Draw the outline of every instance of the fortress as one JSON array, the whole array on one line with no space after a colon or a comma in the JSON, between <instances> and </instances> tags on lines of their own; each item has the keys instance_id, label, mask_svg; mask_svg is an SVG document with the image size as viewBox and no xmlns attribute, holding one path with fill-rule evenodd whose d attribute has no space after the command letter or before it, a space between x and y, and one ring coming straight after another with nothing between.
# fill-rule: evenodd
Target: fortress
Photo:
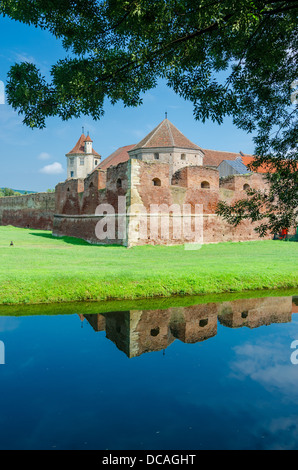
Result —
<instances>
[{"instance_id":1,"label":"fortress","mask_svg":"<svg viewBox=\"0 0 298 470\"><path fill-rule=\"evenodd\" d=\"M185 307L175 307L157 310L136 310L112 312L101 314L80 314L81 322L87 320L95 332L105 331L107 339L111 341L130 358L136 357L148 352L166 350L174 341L178 340L186 344L193 344L205 341L215 337L218 333L218 323L224 327L233 329L245 327L252 329L275 324L292 322L292 315L296 309L291 297L266 297L268 298L245 299L196 305Z\"/></svg>"},{"instance_id":2,"label":"fortress","mask_svg":"<svg viewBox=\"0 0 298 470\"><path fill-rule=\"evenodd\" d=\"M52 230L54 236L61 237L66 236L80 238L95 244L114 244L123 245L127 247L146 244L163 244L168 245L190 243L199 226L201 233L200 243L216 243L226 241L238 241L257 240L258 236L251 221L244 221L236 228L232 227L216 214L217 203L221 200L231 203L246 197L247 188L264 189L266 185L263 174L249 172L244 164L245 155L203 149L186 138L167 118L137 144L120 148L102 162L101 157L94 149L91 137L83 133L74 148L66 154L67 162L67 180L57 185L54 194L41 194L0 199L0 224ZM189 227L187 233L177 226L177 221L184 213L187 206ZM232 173L220 178L220 168L232 168ZM167 225L164 231L162 221L166 220ZM152 231L153 220L156 225Z\"/></svg>"}]
</instances>

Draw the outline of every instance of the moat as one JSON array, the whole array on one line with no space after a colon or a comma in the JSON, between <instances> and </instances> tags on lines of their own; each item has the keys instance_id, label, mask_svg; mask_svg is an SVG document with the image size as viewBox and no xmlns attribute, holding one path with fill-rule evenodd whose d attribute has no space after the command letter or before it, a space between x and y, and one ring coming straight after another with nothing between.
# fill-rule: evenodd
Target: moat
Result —
<instances>
[{"instance_id":1,"label":"moat","mask_svg":"<svg viewBox=\"0 0 298 470\"><path fill-rule=\"evenodd\" d=\"M96 305L84 304L72 311L71 306L48 309L43 307L0 310L0 342L4 347L5 355L0 362L1 401L0 406L0 449L71 449L132 450L268 449L298 449L298 365L293 342L298 340L298 296L280 292L273 295L239 299L234 297L194 304L189 299L187 306L164 304L144 307L137 303L128 309L120 308L96 313Z\"/></svg>"}]
</instances>

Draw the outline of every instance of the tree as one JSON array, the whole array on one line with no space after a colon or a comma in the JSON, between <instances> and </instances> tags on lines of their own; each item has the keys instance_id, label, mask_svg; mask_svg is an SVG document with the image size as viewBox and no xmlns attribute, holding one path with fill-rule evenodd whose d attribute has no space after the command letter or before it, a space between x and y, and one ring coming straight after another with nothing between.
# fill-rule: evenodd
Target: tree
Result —
<instances>
[{"instance_id":1,"label":"tree","mask_svg":"<svg viewBox=\"0 0 298 470\"><path fill-rule=\"evenodd\" d=\"M9 188L1 188L0 191L0 197L16 196L21 194L20 193L13 190Z\"/></svg>"},{"instance_id":2,"label":"tree","mask_svg":"<svg viewBox=\"0 0 298 470\"><path fill-rule=\"evenodd\" d=\"M142 94L156 86L159 79L164 79L175 92L193 103L195 118L203 121L210 119L221 124L226 116L232 116L235 125L248 132L254 133L257 157L253 168L266 164L273 172L268 177L272 188L268 193L248 195L249 201L238 207L230 208L220 205L218 213L235 222L247 217L264 221L261 232L293 225L297 215L297 108L295 85L298 74L297 66L298 34L297 20L298 0L279 1L269 0L115 0L0 0L0 12L14 19L49 31L62 42L69 55L51 67L51 83L47 81L34 64L26 63L16 64L10 69L7 86L8 102L24 116L24 123L33 128L44 128L47 117L58 116L64 120L86 114L100 120L104 113L104 105L106 98L113 103L121 101L127 106L139 106L142 102Z\"/></svg>"}]
</instances>

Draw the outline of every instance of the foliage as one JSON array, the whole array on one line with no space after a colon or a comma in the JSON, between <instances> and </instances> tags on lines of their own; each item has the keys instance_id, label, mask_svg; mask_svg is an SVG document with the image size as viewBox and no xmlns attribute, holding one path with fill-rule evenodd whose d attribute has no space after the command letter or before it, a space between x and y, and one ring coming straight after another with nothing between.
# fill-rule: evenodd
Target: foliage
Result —
<instances>
[{"instance_id":1,"label":"foliage","mask_svg":"<svg viewBox=\"0 0 298 470\"><path fill-rule=\"evenodd\" d=\"M20 193L9 188L0 188L0 197L15 196L21 195L20 194Z\"/></svg>"},{"instance_id":2,"label":"foliage","mask_svg":"<svg viewBox=\"0 0 298 470\"><path fill-rule=\"evenodd\" d=\"M8 102L24 116L24 123L30 127L44 128L47 117L58 116L64 120L87 114L98 120L104 113L104 105L107 98L113 104L121 100L125 106L136 106L142 104L142 93L153 89L161 78L179 95L193 103L195 118L203 121L210 119L221 124L226 116L231 116L236 126L255 135L257 157L254 169L265 163L276 172L267 176L273 187L270 193L254 195L252 204L232 208L219 206L219 213L229 219L234 214L238 218L246 216L254 219L264 213L262 233L269 229L293 226L297 213L297 104L295 86L298 75L298 30L297 26L298 0L277 1L271 0L139 0L0 0L0 13L22 22L51 32L55 38L60 39L69 55L51 67L51 82L47 81L35 65L26 62L12 66L7 87Z\"/></svg>"}]
</instances>

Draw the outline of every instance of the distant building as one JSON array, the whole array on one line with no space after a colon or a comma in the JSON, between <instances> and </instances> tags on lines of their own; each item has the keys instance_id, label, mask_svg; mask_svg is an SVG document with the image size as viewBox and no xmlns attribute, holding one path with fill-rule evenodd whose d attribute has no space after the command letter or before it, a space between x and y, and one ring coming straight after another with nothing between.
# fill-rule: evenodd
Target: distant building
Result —
<instances>
[{"instance_id":1,"label":"distant building","mask_svg":"<svg viewBox=\"0 0 298 470\"><path fill-rule=\"evenodd\" d=\"M220 178L223 178L234 175L246 175L252 173L243 162L241 155L234 160L223 160L219 166L218 167L219 174Z\"/></svg>"},{"instance_id":2,"label":"distant building","mask_svg":"<svg viewBox=\"0 0 298 470\"><path fill-rule=\"evenodd\" d=\"M74 148L66 155L67 159L67 177L68 179L72 178L76 179L81 178L86 178L88 174L92 172L99 164L101 160L101 156L93 149L93 142L89 135L86 137L83 132L80 138Z\"/></svg>"}]
</instances>

